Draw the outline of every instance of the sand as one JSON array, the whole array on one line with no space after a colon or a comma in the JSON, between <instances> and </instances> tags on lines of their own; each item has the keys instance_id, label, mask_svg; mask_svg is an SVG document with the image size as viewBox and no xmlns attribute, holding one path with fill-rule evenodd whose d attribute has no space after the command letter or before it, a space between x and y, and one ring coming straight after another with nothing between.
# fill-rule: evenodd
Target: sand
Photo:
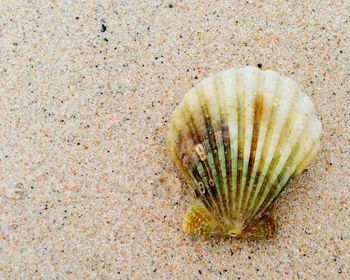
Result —
<instances>
[{"instance_id":1,"label":"sand","mask_svg":"<svg viewBox=\"0 0 350 280\"><path fill-rule=\"evenodd\" d=\"M349 115L350 61L349 39L350 29L350 0L314 1L96 1L11 1L3 0L0 7L0 279L350 279ZM313 101L324 128L324 137L317 158L301 176L291 181L274 210L280 231L274 240L240 241L228 238L191 237L182 232L182 217L195 198L172 163L167 151L165 140L170 115L187 90L204 78L223 69L259 64L264 69L273 69L296 80Z\"/></svg>"}]
</instances>

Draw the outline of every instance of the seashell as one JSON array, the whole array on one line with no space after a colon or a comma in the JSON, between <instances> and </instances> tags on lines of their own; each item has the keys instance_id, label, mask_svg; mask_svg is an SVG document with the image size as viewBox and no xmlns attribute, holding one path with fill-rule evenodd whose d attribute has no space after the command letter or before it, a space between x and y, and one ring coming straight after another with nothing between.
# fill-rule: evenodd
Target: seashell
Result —
<instances>
[{"instance_id":1,"label":"seashell","mask_svg":"<svg viewBox=\"0 0 350 280\"><path fill-rule=\"evenodd\" d=\"M239 238L248 236L269 237L276 232L276 224L270 214L271 207L284 189L290 178L302 172L315 156L320 144L322 132L321 124L315 113L314 107L309 97L301 91L294 81L271 70L263 71L253 67L245 67L240 69L230 69L205 79L187 93L181 103L172 115L168 133L168 146L174 162L196 194L197 200L188 211L183 222L184 231L191 234L227 235Z\"/></svg>"}]
</instances>

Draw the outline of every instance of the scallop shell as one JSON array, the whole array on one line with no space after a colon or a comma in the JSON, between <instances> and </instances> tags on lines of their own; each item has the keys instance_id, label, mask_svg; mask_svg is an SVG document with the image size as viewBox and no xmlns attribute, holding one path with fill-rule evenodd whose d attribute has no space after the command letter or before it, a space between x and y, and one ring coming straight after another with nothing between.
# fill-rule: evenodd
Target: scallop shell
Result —
<instances>
[{"instance_id":1,"label":"scallop shell","mask_svg":"<svg viewBox=\"0 0 350 280\"><path fill-rule=\"evenodd\" d=\"M195 234L219 235L268 237L275 233L276 225L269 212L271 207L284 189L290 178L302 172L315 156L320 144L322 131L321 124L315 113L314 107L309 97L303 93L292 79L284 77L273 71L262 71L254 67L246 67L239 69L231 69L221 72L202 81L188 92L172 116L168 133L168 144L171 155L176 165L195 192L197 200L188 211L184 219L183 228L185 232Z\"/></svg>"}]
</instances>

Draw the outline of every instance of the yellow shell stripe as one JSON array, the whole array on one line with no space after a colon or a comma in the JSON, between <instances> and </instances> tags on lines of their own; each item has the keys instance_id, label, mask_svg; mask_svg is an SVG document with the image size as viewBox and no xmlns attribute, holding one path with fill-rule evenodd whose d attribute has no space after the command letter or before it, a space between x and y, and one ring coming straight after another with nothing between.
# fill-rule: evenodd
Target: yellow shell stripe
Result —
<instances>
[{"instance_id":1,"label":"yellow shell stripe","mask_svg":"<svg viewBox=\"0 0 350 280\"><path fill-rule=\"evenodd\" d=\"M276 82L276 88L269 120L267 128L267 133L263 147L262 158L258 168L260 175L257 179L256 187L256 191L254 194L247 212L255 212L259 210L260 205L256 203L256 198L259 201L263 199L268 195L269 189L268 183L273 171L271 164L273 164L279 138L286 123L290 106L290 101L293 97L293 93L294 87L288 83L290 81L278 79ZM285 100L282 99L282 94L289 99ZM287 81L287 85L283 84ZM292 88L288 88L289 85Z\"/></svg>"}]
</instances>

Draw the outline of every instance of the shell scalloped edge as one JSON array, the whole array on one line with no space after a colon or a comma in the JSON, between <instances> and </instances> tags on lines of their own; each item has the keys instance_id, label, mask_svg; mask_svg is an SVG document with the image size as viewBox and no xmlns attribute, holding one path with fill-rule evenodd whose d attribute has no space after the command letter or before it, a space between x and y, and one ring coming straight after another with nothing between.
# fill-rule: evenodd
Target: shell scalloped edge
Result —
<instances>
[{"instance_id":1,"label":"shell scalloped edge","mask_svg":"<svg viewBox=\"0 0 350 280\"><path fill-rule=\"evenodd\" d=\"M311 99L299 89L295 81L270 70L262 71L255 67L245 67L240 69L229 69L205 79L185 94L184 98L172 115L167 138L170 152L174 162L195 192L202 204L193 208L196 212L189 212L185 219L187 226L184 230L196 234L206 233L237 236L246 235L262 221L267 221L265 217L291 177L301 173L315 156L318 150L322 133L321 123L316 115ZM202 212L197 215L199 208Z\"/></svg>"}]
</instances>

